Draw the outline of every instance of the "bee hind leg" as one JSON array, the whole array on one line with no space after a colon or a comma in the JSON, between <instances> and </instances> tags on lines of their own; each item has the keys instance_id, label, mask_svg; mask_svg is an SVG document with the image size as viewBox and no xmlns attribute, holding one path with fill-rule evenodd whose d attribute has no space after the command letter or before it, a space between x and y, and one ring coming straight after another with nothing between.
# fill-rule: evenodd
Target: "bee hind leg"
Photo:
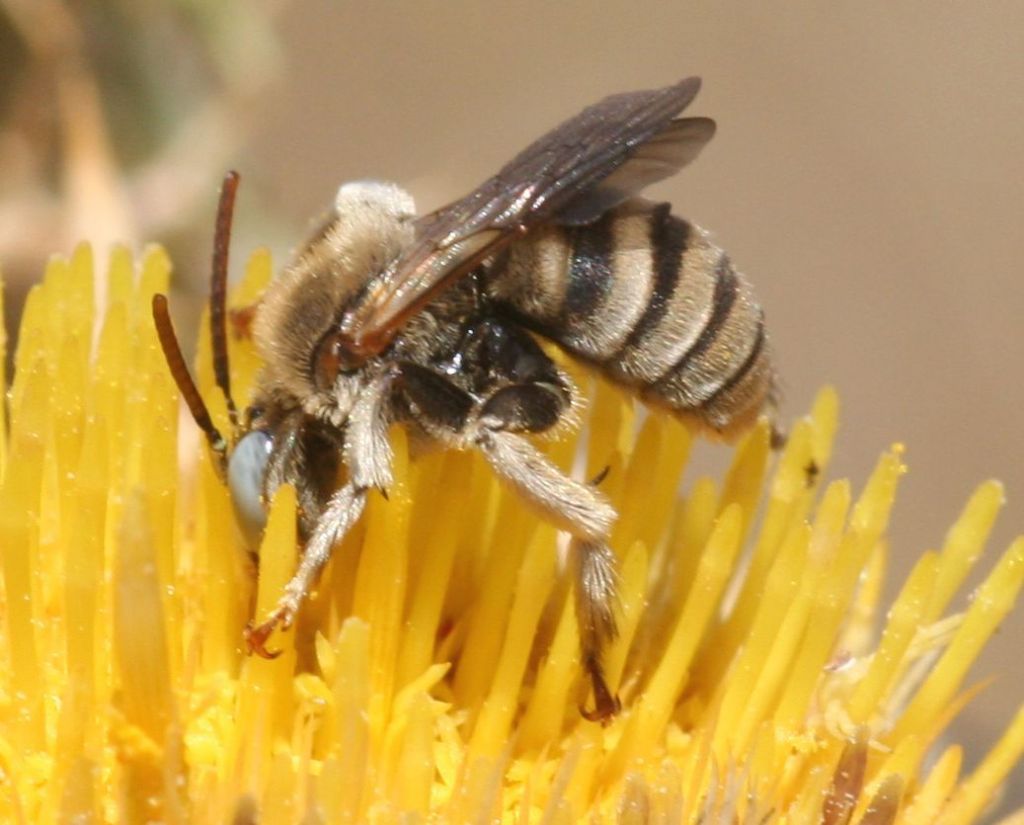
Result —
<instances>
[{"instance_id":1,"label":"bee hind leg","mask_svg":"<svg viewBox=\"0 0 1024 825\"><path fill-rule=\"evenodd\" d=\"M620 700L609 688L604 676L601 654L617 635L614 609L617 602L617 565L613 552L605 542L574 539L571 544L572 562L575 568L575 606L580 635L583 664L591 680L595 703L593 710L581 708L581 713L588 720L606 723L621 710Z\"/></svg>"},{"instance_id":2,"label":"bee hind leg","mask_svg":"<svg viewBox=\"0 0 1024 825\"><path fill-rule=\"evenodd\" d=\"M527 440L512 433L486 428L477 435L476 442L497 475L512 486L551 522L573 536L570 546L576 613L579 627L582 663L591 681L595 704L593 709L581 708L581 712L588 720L606 723L620 710L620 702L605 680L602 662L604 652L617 635L615 616L618 585L617 559L606 541L617 513L605 497L593 487L568 478Z\"/></svg>"},{"instance_id":3,"label":"bee hind leg","mask_svg":"<svg viewBox=\"0 0 1024 825\"><path fill-rule=\"evenodd\" d=\"M570 406L568 395L562 387L552 382L537 382L505 386L488 397L479 410L478 423L482 428L514 432L540 433L550 429L557 424L566 408Z\"/></svg>"},{"instance_id":4,"label":"bee hind leg","mask_svg":"<svg viewBox=\"0 0 1024 825\"><path fill-rule=\"evenodd\" d=\"M527 361L531 370L510 370L513 382L497 389L480 402L436 372L413 364L400 364L399 388L414 410L416 419L429 433L458 449L475 448L481 451L497 475L534 506L549 522L570 533L576 609L580 631L582 663L592 684L596 707L580 710L588 720L607 722L620 710L620 703L604 678L601 655L616 635L615 615L617 584L616 558L606 542L617 513L596 487L572 480L517 432L542 432L557 423L570 402L570 390L554 367L540 355Z\"/></svg>"}]
</instances>

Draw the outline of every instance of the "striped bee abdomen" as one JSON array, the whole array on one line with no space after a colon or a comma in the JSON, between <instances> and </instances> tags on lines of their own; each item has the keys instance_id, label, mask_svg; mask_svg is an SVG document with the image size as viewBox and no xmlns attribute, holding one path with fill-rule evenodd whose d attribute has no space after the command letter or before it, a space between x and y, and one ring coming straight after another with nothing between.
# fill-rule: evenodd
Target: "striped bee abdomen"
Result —
<instances>
[{"instance_id":1,"label":"striped bee abdomen","mask_svg":"<svg viewBox=\"0 0 1024 825\"><path fill-rule=\"evenodd\" d=\"M707 428L727 435L750 424L760 411L773 402L774 380L761 311L746 280L734 270L727 255L712 243L704 230L671 214L669 206L634 200L613 210L593 224L579 227L548 227L513 245L496 265L488 287L491 296L528 327L550 339L651 403L688 415Z\"/></svg>"}]
</instances>

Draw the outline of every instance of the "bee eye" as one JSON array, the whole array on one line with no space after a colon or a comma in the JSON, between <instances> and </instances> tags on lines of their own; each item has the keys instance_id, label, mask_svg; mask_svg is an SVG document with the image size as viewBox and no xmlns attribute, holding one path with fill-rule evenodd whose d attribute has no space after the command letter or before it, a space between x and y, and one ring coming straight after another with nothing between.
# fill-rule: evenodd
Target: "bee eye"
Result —
<instances>
[{"instance_id":1,"label":"bee eye","mask_svg":"<svg viewBox=\"0 0 1024 825\"><path fill-rule=\"evenodd\" d=\"M265 430L252 430L241 438L232 452L228 464L228 484L236 519L250 547L257 547L267 519L263 498L264 482L268 462L273 446L273 437Z\"/></svg>"},{"instance_id":2,"label":"bee eye","mask_svg":"<svg viewBox=\"0 0 1024 825\"><path fill-rule=\"evenodd\" d=\"M317 387L323 391L332 388L339 373L351 372L362 366L364 360L353 352L343 334L338 331L331 331L321 339L315 350L312 367L314 381Z\"/></svg>"}]
</instances>

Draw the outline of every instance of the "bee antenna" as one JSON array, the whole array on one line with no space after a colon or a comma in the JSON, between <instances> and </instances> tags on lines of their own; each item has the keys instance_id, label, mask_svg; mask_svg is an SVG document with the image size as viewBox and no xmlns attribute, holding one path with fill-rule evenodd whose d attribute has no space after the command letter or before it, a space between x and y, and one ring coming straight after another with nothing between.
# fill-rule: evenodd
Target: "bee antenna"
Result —
<instances>
[{"instance_id":1,"label":"bee antenna","mask_svg":"<svg viewBox=\"0 0 1024 825\"><path fill-rule=\"evenodd\" d=\"M233 170L226 173L221 188L216 218L210 289L210 327L213 367L216 382L225 397L229 419L233 429L237 431L239 424L238 411L231 394L226 326L226 303L228 272L228 259L234 207L239 180L239 174Z\"/></svg>"},{"instance_id":2,"label":"bee antenna","mask_svg":"<svg viewBox=\"0 0 1024 825\"><path fill-rule=\"evenodd\" d=\"M170 316L166 296L158 293L152 297L152 314L160 343L171 374L193 418L206 437L212 450L218 458L218 466L222 474L226 468L228 445L221 433L216 427L189 371L182 353Z\"/></svg>"}]
</instances>

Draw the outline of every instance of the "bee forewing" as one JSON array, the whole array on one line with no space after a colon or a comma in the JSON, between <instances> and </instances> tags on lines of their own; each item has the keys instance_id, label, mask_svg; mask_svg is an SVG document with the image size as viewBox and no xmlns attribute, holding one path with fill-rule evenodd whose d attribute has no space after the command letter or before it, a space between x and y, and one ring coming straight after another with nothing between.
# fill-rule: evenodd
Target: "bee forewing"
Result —
<instances>
[{"instance_id":1,"label":"bee forewing","mask_svg":"<svg viewBox=\"0 0 1024 825\"><path fill-rule=\"evenodd\" d=\"M358 307L342 319L341 331L360 344L360 350L372 352L383 349L390 337L390 333L426 303L418 286L427 282L435 284L435 293L448 283L456 280L494 250L503 233L496 230L479 232L445 247L436 248L415 256L403 256L401 263L404 271L401 278L380 280L369 284ZM383 314L384 320L377 320ZM375 346L379 339L380 347Z\"/></svg>"},{"instance_id":2,"label":"bee forewing","mask_svg":"<svg viewBox=\"0 0 1024 825\"><path fill-rule=\"evenodd\" d=\"M568 220L579 223L591 220L652 182L672 174L695 157L714 132L714 122L703 118L672 119L693 100L700 87L700 78L689 78L667 88L614 95L588 108L530 145L494 176L464 198L419 221L420 235L413 247L373 285L343 321L343 331L366 354L382 350L401 323L445 288L513 239L545 222Z\"/></svg>"}]
</instances>

